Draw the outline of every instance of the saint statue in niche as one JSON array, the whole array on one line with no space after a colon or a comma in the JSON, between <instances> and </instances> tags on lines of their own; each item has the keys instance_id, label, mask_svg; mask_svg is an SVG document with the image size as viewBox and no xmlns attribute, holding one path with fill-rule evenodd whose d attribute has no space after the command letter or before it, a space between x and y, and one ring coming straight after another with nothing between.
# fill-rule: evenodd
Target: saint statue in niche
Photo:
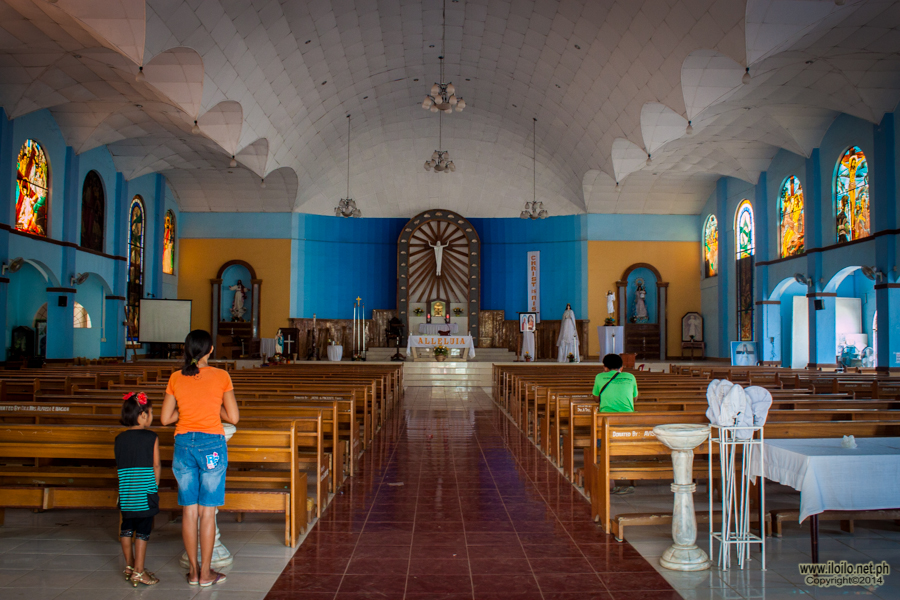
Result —
<instances>
[{"instance_id":1,"label":"saint statue in niche","mask_svg":"<svg viewBox=\"0 0 900 600\"><path fill-rule=\"evenodd\" d=\"M442 257L443 249L450 244L442 244L438 239L436 244L429 244L434 250L436 265L436 275L441 277ZM434 316L442 316L437 314Z\"/></svg>"},{"instance_id":2,"label":"saint statue in niche","mask_svg":"<svg viewBox=\"0 0 900 600\"><path fill-rule=\"evenodd\" d=\"M232 321L243 321L243 316L246 311L245 305L248 288L243 285L241 280L238 280L236 284L227 288L235 292L231 310Z\"/></svg>"},{"instance_id":3,"label":"saint statue in niche","mask_svg":"<svg viewBox=\"0 0 900 600\"><path fill-rule=\"evenodd\" d=\"M636 281L636 294L634 320L638 323L645 323L649 321L649 317L646 304L646 291L644 286L644 282L642 278L638 278Z\"/></svg>"}]
</instances>

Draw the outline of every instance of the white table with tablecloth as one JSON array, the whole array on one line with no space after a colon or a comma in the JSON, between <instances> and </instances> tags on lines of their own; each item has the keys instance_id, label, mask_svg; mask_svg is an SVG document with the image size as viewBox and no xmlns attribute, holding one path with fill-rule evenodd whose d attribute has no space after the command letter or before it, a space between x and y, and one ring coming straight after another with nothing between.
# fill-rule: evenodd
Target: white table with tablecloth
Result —
<instances>
[{"instance_id":1,"label":"white table with tablecloth","mask_svg":"<svg viewBox=\"0 0 900 600\"><path fill-rule=\"evenodd\" d=\"M624 345L624 326L598 326L599 350L599 354L601 361L604 356L608 354L622 354Z\"/></svg>"},{"instance_id":2,"label":"white table with tablecloth","mask_svg":"<svg viewBox=\"0 0 900 600\"><path fill-rule=\"evenodd\" d=\"M260 338L260 354L267 357L273 357L277 353L276 344L276 338Z\"/></svg>"},{"instance_id":3,"label":"white table with tablecloth","mask_svg":"<svg viewBox=\"0 0 900 600\"><path fill-rule=\"evenodd\" d=\"M900 508L900 438L856 438L857 449L843 448L841 438L819 439L786 439L766 440L763 449L766 478L800 491L800 521L826 511L843 511L893 509ZM761 474L759 446L754 446L750 467L751 478ZM812 519L814 555L817 555L817 518Z\"/></svg>"},{"instance_id":4,"label":"white table with tablecloth","mask_svg":"<svg viewBox=\"0 0 900 600\"><path fill-rule=\"evenodd\" d=\"M431 360L432 356L430 353L426 356L419 356L416 349L423 348L432 349L439 345L445 346L451 351L455 349L460 350L460 358L450 357L447 360L467 360L475 357L474 345L472 336L409 335L408 340L407 351L414 360Z\"/></svg>"},{"instance_id":5,"label":"white table with tablecloth","mask_svg":"<svg viewBox=\"0 0 900 600\"><path fill-rule=\"evenodd\" d=\"M441 331L445 331L449 330L452 336L459 332L459 324L452 322L450 323L420 323L418 326L418 333L425 335L436 335Z\"/></svg>"},{"instance_id":6,"label":"white table with tablecloth","mask_svg":"<svg viewBox=\"0 0 900 600\"><path fill-rule=\"evenodd\" d=\"M326 348L327 357L329 361L336 362L341 361L342 357L343 349L342 345L328 344Z\"/></svg>"},{"instance_id":7,"label":"white table with tablecloth","mask_svg":"<svg viewBox=\"0 0 900 600\"><path fill-rule=\"evenodd\" d=\"M524 360L526 353L530 356L532 360L536 360L535 349L535 336L533 331L523 331L522 344L520 358Z\"/></svg>"}]
</instances>

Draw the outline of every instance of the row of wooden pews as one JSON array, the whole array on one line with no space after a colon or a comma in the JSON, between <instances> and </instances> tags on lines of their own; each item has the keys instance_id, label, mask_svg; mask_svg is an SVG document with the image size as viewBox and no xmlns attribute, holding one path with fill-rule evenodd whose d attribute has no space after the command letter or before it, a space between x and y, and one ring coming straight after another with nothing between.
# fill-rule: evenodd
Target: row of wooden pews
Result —
<instances>
[{"instance_id":1,"label":"row of wooden pews","mask_svg":"<svg viewBox=\"0 0 900 600\"><path fill-rule=\"evenodd\" d=\"M315 512L319 515L347 476L355 476L359 458L403 397L402 365L354 363L300 364L230 372L242 418L229 444L229 468L226 480L226 505L220 510L241 515L247 512L277 512L285 515L285 544L293 547L307 524L307 485L315 489ZM123 394L137 390L145 391L160 408L170 373L179 366L138 365L99 365L0 372L0 524L4 508L16 507L43 510L58 508L115 508L117 499L112 439L123 429L118 422ZM174 427L157 427L164 466L160 489L160 509L178 511L175 480L170 468L174 439Z\"/></svg>"},{"instance_id":2,"label":"row of wooden pews","mask_svg":"<svg viewBox=\"0 0 900 600\"><path fill-rule=\"evenodd\" d=\"M616 480L672 480L672 469L668 449L655 439L653 426L670 423L708 423L706 390L713 375L745 385L758 385L771 391L773 400L764 433L767 439L837 437L852 434L858 437L900 436L900 390L900 379L863 374L801 372L769 367L711 368L703 371L695 367L671 367L671 373L634 372L640 390L634 413L600 413L591 393L595 376L604 369L598 364L567 365L526 363L521 365L494 365L494 399L520 429L590 498L593 516L605 530L622 540L626 526L668 523L672 516L657 513L613 514L610 499L610 489ZM708 480L709 448L704 446L695 450L694 474L696 479ZM780 524L785 515L773 514L760 517ZM719 467L714 465L713 472L716 478Z\"/></svg>"}]
</instances>

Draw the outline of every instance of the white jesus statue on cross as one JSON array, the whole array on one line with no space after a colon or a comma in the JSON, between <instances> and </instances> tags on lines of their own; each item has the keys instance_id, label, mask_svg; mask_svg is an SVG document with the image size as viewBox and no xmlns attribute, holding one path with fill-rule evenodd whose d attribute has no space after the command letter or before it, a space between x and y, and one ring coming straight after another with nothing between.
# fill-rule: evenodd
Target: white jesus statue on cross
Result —
<instances>
[{"instance_id":1,"label":"white jesus statue on cross","mask_svg":"<svg viewBox=\"0 0 900 600\"><path fill-rule=\"evenodd\" d=\"M441 244L440 240L437 240L437 244L428 244L434 249L436 265L436 275L441 277L442 255L443 249L450 244Z\"/></svg>"}]
</instances>

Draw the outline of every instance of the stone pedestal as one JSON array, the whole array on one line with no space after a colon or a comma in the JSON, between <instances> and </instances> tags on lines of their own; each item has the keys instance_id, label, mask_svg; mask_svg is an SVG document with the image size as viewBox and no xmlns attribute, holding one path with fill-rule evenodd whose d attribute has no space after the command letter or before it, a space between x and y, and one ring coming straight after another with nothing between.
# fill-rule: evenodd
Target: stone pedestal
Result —
<instances>
[{"instance_id":1,"label":"stone pedestal","mask_svg":"<svg viewBox=\"0 0 900 600\"><path fill-rule=\"evenodd\" d=\"M707 425L687 424L657 425L653 430L658 440L672 450L674 481L671 488L675 495L672 523L672 535L674 543L663 554L659 562L662 567L678 571L697 571L710 569L710 561L708 555L696 545L697 524L692 495L696 487L692 482L693 449L709 439L709 429Z\"/></svg>"},{"instance_id":2,"label":"stone pedestal","mask_svg":"<svg viewBox=\"0 0 900 600\"><path fill-rule=\"evenodd\" d=\"M230 566L233 562L233 557L230 552L222 543L220 539L221 533L216 523L215 542L210 567L212 569L218 569ZM227 423L223 423L226 441L230 440L236 431L236 426ZM190 565L186 550L180 560L180 565L184 568L190 568ZM199 520L198 522L198 561L200 560L201 554L199 542ZM218 509L216 509L216 516L218 513Z\"/></svg>"}]
</instances>

